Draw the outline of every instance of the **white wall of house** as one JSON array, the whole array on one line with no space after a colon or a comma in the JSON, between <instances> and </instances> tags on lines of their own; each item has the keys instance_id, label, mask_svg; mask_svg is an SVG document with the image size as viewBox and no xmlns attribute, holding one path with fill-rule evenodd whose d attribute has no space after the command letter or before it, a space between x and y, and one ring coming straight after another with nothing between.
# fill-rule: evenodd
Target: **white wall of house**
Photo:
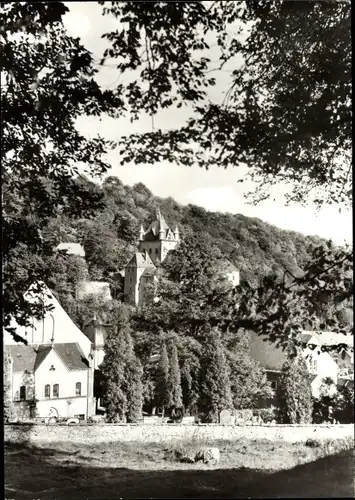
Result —
<instances>
[{"instance_id":1,"label":"white wall of house","mask_svg":"<svg viewBox=\"0 0 355 500\"><path fill-rule=\"evenodd\" d=\"M38 344L49 343L54 333L54 343L70 343L77 342L80 346L87 358L91 349L91 342L73 322L47 287L45 293L51 296L49 297L42 296L45 304L51 304L54 309L45 314L44 318L40 320L33 318L32 323L32 327L27 327L19 326L14 321L12 326L15 326L18 334L27 340L29 344ZM4 341L5 345L12 345L17 344L12 337L9 332L4 332ZM30 293L28 296L29 300L34 300Z\"/></svg>"},{"instance_id":2,"label":"white wall of house","mask_svg":"<svg viewBox=\"0 0 355 500\"><path fill-rule=\"evenodd\" d=\"M69 399L64 399L39 401L36 405L36 416L44 418L51 416L66 418L77 416L84 416L85 419L88 411L88 416L92 416L95 413L92 398L88 401L87 397L82 396Z\"/></svg>"},{"instance_id":3,"label":"white wall of house","mask_svg":"<svg viewBox=\"0 0 355 500\"><path fill-rule=\"evenodd\" d=\"M59 417L70 417L76 415L81 415L90 416L94 413L93 390L93 386L91 382L89 370L69 370L54 350L52 350L38 368L35 373L35 384L37 404L37 415L41 417L45 417L49 415L52 407ZM59 385L59 397L54 397L53 390L54 383ZM45 398L45 386L50 384L50 398ZM81 395L76 395L76 384L81 383Z\"/></svg>"},{"instance_id":4,"label":"white wall of house","mask_svg":"<svg viewBox=\"0 0 355 500\"><path fill-rule=\"evenodd\" d=\"M61 359L53 349L47 356L36 371L35 374L36 399L39 401L46 400L45 395L45 385L49 384L51 389L50 398L54 400L71 398L76 396L76 388L75 386L77 382L81 382L81 396L88 396L88 370L69 371ZM59 398L53 398L53 384L59 384ZM89 396L92 396L92 388L89 388Z\"/></svg>"},{"instance_id":5,"label":"white wall of house","mask_svg":"<svg viewBox=\"0 0 355 500\"><path fill-rule=\"evenodd\" d=\"M313 350L309 347L306 348L303 353L309 371L314 377L311 384L312 392L313 396L318 397L320 393L320 389L322 384L323 379L327 377L332 378L335 384L337 383L338 373L339 369L335 360L331 357L329 353L321 351L321 347L317 339L313 337L308 342L308 344L315 344L316 346Z\"/></svg>"}]
</instances>

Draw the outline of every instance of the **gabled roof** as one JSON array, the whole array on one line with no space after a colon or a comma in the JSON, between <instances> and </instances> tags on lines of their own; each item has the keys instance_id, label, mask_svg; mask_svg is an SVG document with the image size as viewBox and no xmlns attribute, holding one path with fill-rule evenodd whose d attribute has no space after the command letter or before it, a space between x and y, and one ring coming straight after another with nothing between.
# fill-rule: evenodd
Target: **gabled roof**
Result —
<instances>
[{"instance_id":1,"label":"gabled roof","mask_svg":"<svg viewBox=\"0 0 355 500\"><path fill-rule=\"evenodd\" d=\"M72 343L78 342L85 355L88 356L91 349L91 342L76 325L64 309L46 284L40 281L31 285L23 297L31 303L41 301L46 306L51 306L51 310L48 310L42 319L31 318L31 326L25 327L17 324L13 317L10 325L15 328L17 333L26 340L30 344L50 344L53 333L54 326L54 339L55 343ZM9 332L4 332L4 345L19 345L12 337Z\"/></svg>"},{"instance_id":2,"label":"gabled roof","mask_svg":"<svg viewBox=\"0 0 355 500\"><path fill-rule=\"evenodd\" d=\"M300 335L300 340L303 342L307 343L313 338L319 342L319 340L317 336L312 332L302 332Z\"/></svg>"},{"instance_id":3,"label":"gabled roof","mask_svg":"<svg viewBox=\"0 0 355 500\"><path fill-rule=\"evenodd\" d=\"M129 267L148 268L154 268L155 270L155 266L151 258L147 252L136 252L125 267Z\"/></svg>"},{"instance_id":4,"label":"gabled roof","mask_svg":"<svg viewBox=\"0 0 355 500\"><path fill-rule=\"evenodd\" d=\"M288 360L287 353L281 349L283 348L278 347L273 343L268 340L266 336L260 336L253 332L249 332L249 345L250 355L255 361L259 362L264 369L269 370L281 371L284 364Z\"/></svg>"},{"instance_id":5,"label":"gabled roof","mask_svg":"<svg viewBox=\"0 0 355 500\"><path fill-rule=\"evenodd\" d=\"M22 372L26 371L30 372L34 372L34 367L37 355L36 346L32 345L10 345L6 347L9 351L13 361L13 372Z\"/></svg>"},{"instance_id":6,"label":"gabled roof","mask_svg":"<svg viewBox=\"0 0 355 500\"><path fill-rule=\"evenodd\" d=\"M174 235L170 228L166 222L163 216L158 209L155 221L151 222L148 228L144 233L143 237L143 241L154 241L160 239L160 233L163 232L163 239L170 237L174 238Z\"/></svg>"},{"instance_id":7,"label":"gabled roof","mask_svg":"<svg viewBox=\"0 0 355 500\"><path fill-rule=\"evenodd\" d=\"M72 343L70 344L54 344L54 349L55 351L66 365L69 370L85 370L90 366L82 351L78 343Z\"/></svg>"},{"instance_id":8,"label":"gabled roof","mask_svg":"<svg viewBox=\"0 0 355 500\"><path fill-rule=\"evenodd\" d=\"M23 372L26 370L33 373L38 369L51 351L52 347L49 343L45 345L14 345L8 346L13 360L13 372ZM88 369L89 365L78 343L69 343L67 344L53 344L53 348L53 349L70 371L75 370L84 370Z\"/></svg>"},{"instance_id":9,"label":"gabled roof","mask_svg":"<svg viewBox=\"0 0 355 500\"><path fill-rule=\"evenodd\" d=\"M69 242L65 243L60 243L55 249L55 250L60 251L65 251L70 255L76 255L81 257L85 257L85 251L81 244L77 243L72 243Z\"/></svg>"},{"instance_id":10,"label":"gabled roof","mask_svg":"<svg viewBox=\"0 0 355 500\"><path fill-rule=\"evenodd\" d=\"M34 366L34 370L35 372L46 358L49 353L50 353L51 349L51 345L39 345L36 347L37 353L37 355Z\"/></svg>"}]
</instances>

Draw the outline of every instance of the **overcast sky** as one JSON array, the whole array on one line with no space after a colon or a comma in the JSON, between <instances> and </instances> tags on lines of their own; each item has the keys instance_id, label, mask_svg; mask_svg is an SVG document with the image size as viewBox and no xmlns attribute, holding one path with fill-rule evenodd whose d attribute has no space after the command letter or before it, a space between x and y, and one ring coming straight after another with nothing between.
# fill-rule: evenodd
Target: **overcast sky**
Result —
<instances>
[{"instance_id":1,"label":"overcast sky","mask_svg":"<svg viewBox=\"0 0 355 500\"><path fill-rule=\"evenodd\" d=\"M117 154L113 152L108 156L112 167L107 175L116 175L125 184L132 185L141 181L156 195L162 197L170 196L182 204L192 203L203 207L208 210L243 214L247 216L256 217L282 228L334 239L337 244L352 243L352 214L343 207L326 207L317 213L311 203L304 207L295 204L285 208L283 194L287 186L281 186L271 189L272 198L255 206L247 205L242 194L252 188L250 183L237 184L237 180L242 177L245 171L240 167L224 169L216 167L207 171L198 167L179 167L175 165L161 163L153 165L132 165L120 166ZM101 16L102 7L95 2L67 2L70 12L64 16L64 23L71 36L80 37L85 47L99 60L107 43L101 39L101 34L117 28L117 23L113 18ZM151 118L144 117L131 125L129 119L114 120L106 117L99 121L94 118L79 119L78 126L87 135L98 133L110 139L116 140L121 136L130 132L137 133L151 130ZM173 125L181 125L188 115L188 110L164 111L155 120L155 127L169 128ZM117 81L118 74L113 66L100 70L99 81L103 86L112 88ZM229 72L225 72L214 89L212 97L216 100L223 99L223 93L228 86Z\"/></svg>"}]
</instances>

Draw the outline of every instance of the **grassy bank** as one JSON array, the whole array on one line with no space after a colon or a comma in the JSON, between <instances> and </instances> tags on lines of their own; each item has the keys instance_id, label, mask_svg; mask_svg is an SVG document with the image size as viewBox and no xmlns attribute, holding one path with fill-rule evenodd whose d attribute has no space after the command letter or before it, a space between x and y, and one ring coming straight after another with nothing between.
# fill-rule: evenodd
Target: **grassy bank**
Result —
<instances>
[{"instance_id":1,"label":"grassy bank","mask_svg":"<svg viewBox=\"0 0 355 500\"><path fill-rule=\"evenodd\" d=\"M237 443L226 441L213 442L213 446L218 446L221 452L221 463L214 466L180 463L177 458L181 451L192 452L210 443L191 440L184 443L172 441L165 444L118 443L81 446L70 442L39 446L5 444L5 481L7 498L71 499L152 498L201 498L206 497L223 498L253 496L271 497L280 496L312 497L321 496L353 496L353 440L319 442L310 440L309 444L242 440Z\"/></svg>"}]
</instances>

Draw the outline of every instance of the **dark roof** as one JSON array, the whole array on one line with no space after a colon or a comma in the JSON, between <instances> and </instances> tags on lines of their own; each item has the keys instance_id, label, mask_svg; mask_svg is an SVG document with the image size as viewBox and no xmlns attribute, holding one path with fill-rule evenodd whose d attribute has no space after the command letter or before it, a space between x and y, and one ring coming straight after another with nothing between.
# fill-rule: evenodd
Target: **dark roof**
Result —
<instances>
[{"instance_id":1,"label":"dark roof","mask_svg":"<svg viewBox=\"0 0 355 500\"><path fill-rule=\"evenodd\" d=\"M160 210L158 210L155 220L151 222L148 228L145 232L143 237L143 241L154 241L160 239L160 233L163 232L163 239L166 239L170 233L172 238L174 237L173 233L166 222L163 216L160 212Z\"/></svg>"},{"instance_id":2,"label":"dark roof","mask_svg":"<svg viewBox=\"0 0 355 500\"><path fill-rule=\"evenodd\" d=\"M249 345L250 353L251 357L261 365L264 369L269 370L281 371L284 364L287 360L287 356L286 352L282 350L282 348L278 347L273 343L272 343L265 337L260 336L253 332L249 332Z\"/></svg>"},{"instance_id":3,"label":"dark roof","mask_svg":"<svg viewBox=\"0 0 355 500\"><path fill-rule=\"evenodd\" d=\"M41 345L12 345L8 346L13 360L13 372L22 372L24 371L35 372L46 358L53 347L49 344L45 344ZM60 344L54 344L53 349L58 355L69 370L86 370L89 364L78 343L62 343Z\"/></svg>"},{"instance_id":4,"label":"dark roof","mask_svg":"<svg viewBox=\"0 0 355 500\"><path fill-rule=\"evenodd\" d=\"M318 337L311 333L305 332L304 332L300 334L300 340L303 342L308 343L309 341L312 337L316 337L319 341Z\"/></svg>"},{"instance_id":5,"label":"dark roof","mask_svg":"<svg viewBox=\"0 0 355 500\"><path fill-rule=\"evenodd\" d=\"M147 252L136 252L126 266L127 267L131 267L150 268L155 268L155 266L152 260Z\"/></svg>"},{"instance_id":6,"label":"dark roof","mask_svg":"<svg viewBox=\"0 0 355 500\"><path fill-rule=\"evenodd\" d=\"M35 371L36 371L45 359L51 350L51 345L39 345L37 348L37 356L35 361L34 370Z\"/></svg>"},{"instance_id":7,"label":"dark roof","mask_svg":"<svg viewBox=\"0 0 355 500\"><path fill-rule=\"evenodd\" d=\"M10 345L6 347L9 349L13 362L13 372L22 372L26 371L33 372L37 355L36 346L30 345Z\"/></svg>"},{"instance_id":8,"label":"dark roof","mask_svg":"<svg viewBox=\"0 0 355 500\"><path fill-rule=\"evenodd\" d=\"M65 363L69 370L83 370L87 369L89 365L87 360L84 355L78 343L65 343L61 344L54 344L54 348L55 352L59 355L63 362Z\"/></svg>"}]
</instances>

